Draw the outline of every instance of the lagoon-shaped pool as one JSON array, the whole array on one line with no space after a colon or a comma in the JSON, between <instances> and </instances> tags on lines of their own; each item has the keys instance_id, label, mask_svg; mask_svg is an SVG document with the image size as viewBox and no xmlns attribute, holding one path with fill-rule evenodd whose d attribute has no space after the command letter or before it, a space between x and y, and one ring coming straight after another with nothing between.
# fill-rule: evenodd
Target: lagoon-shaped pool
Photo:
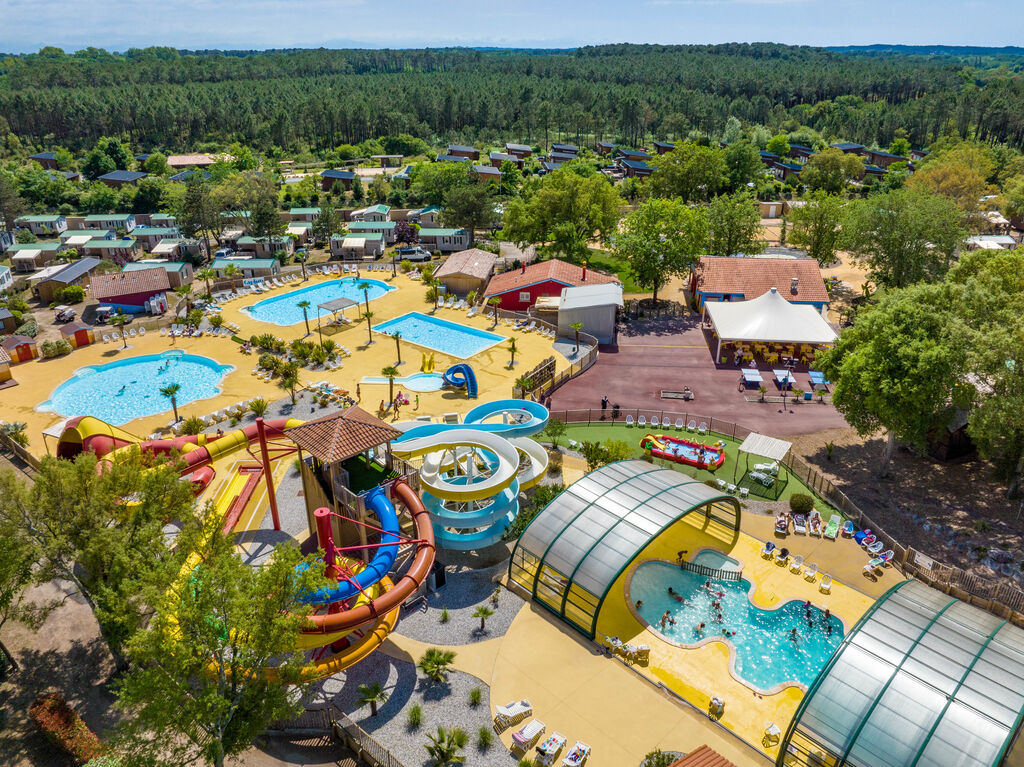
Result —
<instances>
[{"instance_id":1,"label":"lagoon-shaped pool","mask_svg":"<svg viewBox=\"0 0 1024 767\"><path fill-rule=\"evenodd\" d=\"M160 393L161 389L177 383L181 388L175 396L178 407L219 394L222 378L234 368L203 356L187 354L181 351L170 351L160 354L131 357L101 365L78 368L73 376L55 389L50 399L36 407L41 411L54 411L65 417L90 415L114 425L120 425L135 419L171 410L171 400Z\"/></svg>"},{"instance_id":2,"label":"lagoon-shaped pool","mask_svg":"<svg viewBox=\"0 0 1024 767\"><path fill-rule=\"evenodd\" d=\"M295 325L304 321L303 309L298 306L299 302L308 301L310 306L306 308L310 322L315 322L318 314L318 305L340 298L348 298L362 305L367 299L372 301L397 288L378 280L363 278L358 279L353 276L325 282L280 294L274 295L242 309L251 318L281 326ZM365 294L359 286L364 284L368 286ZM354 307L355 311L362 312L362 307Z\"/></svg>"}]
</instances>

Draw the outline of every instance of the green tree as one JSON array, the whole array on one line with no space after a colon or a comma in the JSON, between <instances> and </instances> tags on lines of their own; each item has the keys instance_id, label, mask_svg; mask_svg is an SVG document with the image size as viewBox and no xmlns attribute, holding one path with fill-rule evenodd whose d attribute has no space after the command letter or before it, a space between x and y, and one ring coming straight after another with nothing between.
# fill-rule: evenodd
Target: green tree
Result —
<instances>
[{"instance_id":1,"label":"green tree","mask_svg":"<svg viewBox=\"0 0 1024 767\"><path fill-rule=\"evenodd\" d=\"M745 192L738 192L731 195L721 195L713 199L707 211L708 239L708 253L712 255L725 256L740 254L756 254L763 251L765 243L761 239L762 228L758 208L749 194Z\"/></svg>"},{"instance_id":2,"label":"green tree","mask_svg":"<svg viewBox=\"0 0 1024 767\"><path fill-rule=\"evenodd\" d=\"M124 326L128 324L131 320L130 316L121 313L112 316L108 319L108 323L119 330L123 341L123 348L127 349L127 336L124 330Z\"/></svg>"},{"instance_id":3,"label":"green tree","mask_svg":"<svg viewBox=\"0 0 1024 767\"><path fill-rule=\"evenodd\" d=\"M823 267L834 261L840 240L845 204L842 198L819 191L808 194L803 205L793 207L788 214L789 230L787 236L790 243L803 249Z\"/></svg>"},{"instance_id":4,"label":"green tree","mask_svg":"<svg viewBox=\"0 0 1024 767\"><path fill-rule=\"evenodd\" d=\"M227 154L232 156L231 164L236 170L241 171L253 170L257 168L257 161L251 149L238 141L230 145Z\"/></svg>"},{"instance_id":5,"label":"green tree","mask_svg":"<svg viewBox=\"0 0 1024 767\"><path fill-rule=\"evenodd\" d=\"M800 173L801 182L813 191L820 190L830 194L839 194L844 191L849 180L857 177L863 172L864 164L862 158L853 154L847 154L836 148L830 148L813 153Z\"/></svg>"},{"instance_id":6,"label":"green tree","mask_svg":"<svg viewBox=\"0 0 1024 767\"><path fill-rule=\"evenodd\" d=\"M170 400L173 411L175 424L180 421L177 408L177 400L176 398L181 389L181 384L173 383L159 389L159 393Z\"/></svg>"},{"instance_id":7,"label":"green tree","mask_svg":"<svg viewBox=\"0 0 1024 767\"><path fill-rule=\"evenodd\" d=\"M509 352L510 356L509 368L512 369L515 363L515 357L518 350L516 338L509 338L509 344L506 350Z\"/></svg>"},{"instance_id":8,"label":"green tree","mask_svg":"<svg viewBox=\"0 0 1024 767\"><path fill-rule=\"evenodd\" d=\"M453 728L446 730L442 727L438 726L436 735L427 733L428 742L425 746L429 756L431 767L448 767L464 763L466 757L460 753L466 742L465 733L458 728Z\"/></svg>"},{"instance_id":9,"label":"green tree","mask_svg":"<svg viewBox=\"0 0 1024 767\"><path fill-rule=\"evenodd\" d=\"M579 335L585 325L581 322L570 323L570 327L573 329L575 336L575 345L574 354L579 352Z\"/></svg>"},{"instance_id":10,"label":"green tree","mask_svg":"<svg viewBox=\"0 0 1024 767\"><path fill-rule=\"evenodd\" d=\"M381 371L382 376L388 379L389 385L389 402L394 402L394 379L400 375L400 372L396 366L386 366Z\"/></svg>"},{"instance_id":11,"label":"green tree","mask_svg":"<svg viewBox=\"0 0 1024 767\"><path fill-rule=\"evenodd\" d=\"M312 334L309 326L308 314L308 310L312 305L310 301L306 300L302 300L296 304L303 312L303 316L305 324L307 337Z\"/></svg>"},{"instance_id":12,"label":"green tree","mask_svg":"<svg viewBox=\"0 0 1024 767\"><path fill-rule=\"evenodd\" d=\"M205 267L196 271L195 276L196 278L204 281L206 286L206 295L212 295L211 281L216 278L216 271L209 267Z\"/></svg>"},{"instance_id":13,"label":"green tree","mask_svg":"<svg viewBox=\"0 0 1024 767\"><path fill-rule=\"evenodd\" d=\"M184 301L186 309L186 313L191 312L192 308L193 289L191 284L184 284L174 289L174 294Z\"/></svg>"},{"instance_id":14,"label":"green tree","mask_svg":"<svg viewBox=\"0 0 1024 767\"><path fill-rule=\"evenodd\" d=\"M235 280L241 272L235 264L228 264L223 270L223 275L230 280L232 287L232 291L236 292Z\"/></svg>"},{"instance_id":15,"label":"green tree","mask_svg":"<svg viewBox=\"0 0 1024 767\"><path fill-rule=\"evenodd\" d=\"M0 221L8 234L13 234L16 219L25 213L26 206L18 191L16 182L14 177L6 171L0 170Z\"/></svg>"},{"instance_id":16,"label":"green tree","mask_svg":"<svg viewBox=\"0 0 1024 767\"><path fill-rule=\"evenodd\" d=\"M888 151L892 154L898 155L902 157L908 157L911 150L911 145L909 140L904 137L895 137L889 145Z\"/></svg>"},{"instance_id":17,"label":"green tree","mask_svg":"<svg viewBox=\"0 0 1024 767\"><path fill-rule=\"evenodd\" d=\"M443 205L448 194L455 188L475 183L470 176L468 163L423 163L415 166L410 191L413 198L423 205Z\"/></svg>"},{"instance_id":18,"label":"green tree","mask_svg":"<svg viewBox=\"0 0 1024 767\"><path fill-rule=\"evenodd\" d=\"M783 157L789 156L790 148L787 134L777 134L768 141L765 148L767 152Z\"/></svg>"},{"instance_id":19,"label":"green tree","mask_svg":"<svg viewBox=\"0 0 1024 767\"><path fill-rule=\"evenodd\" d=\"M88 179L93 180L101 176L114 171L117 167L113 159L105 152L98 148L94 148L86 157L82 165L82 171Z\"/></svg>"},{"instance_id":20,"label":"green tree","mask_svg":"<svg viewBox=\"0 0 1024 767\"><path fill-rule=\"evenodd\" d=\"M950 313L950 291L946 285L920 284L885 294L878 304L862 310L853 326L845 330L834 347L818 357L816 364L834 384L833 403L849 424L865 437L884 429L887 433L886 445L878 471L879 476L887 476L891 458L899 440L923 449L930 429L948 422L952 405L951 396L963 370L963 351L949 340L953 319Z\"/></svg>"},{"instance_id":21,"label":"green tree","mask_svg":"<svg viewBox=\"0 0 1024 767\"><path fill-rule=\"evenodd\" d=\"M738 141L729 145L724 151L724 159L728 180L727 187L729 191L737 191L747 188L748 184L754 184L765 176L765 168L757 148L748 141Z\"/></svg>"},{"instance_id":22,"label":"green tree","mask_svg":"<svg viewBox=\"0 0 1024 767\"><path fill-rule=\"evenodd\" d=\"M672 151L654 158L651 163L655 169L648 182L651 195L657 197L678 197L687 203L705 201L710 199L724 188L728 181L728 175L724 152L716 147L702 146L690 141L679 143Z\"/></svg>"},{"instance_id":23,"label":"green tree","mask_svg":"<svg viewBox=\"0 0 1024 767\"><path fill-rule=\"evenodd\" d=\"M542 433L551 441L553 447L557 449L559 441L565 434L567 429L566 423L562 419L551 417Z\"/></svg>"},{"instance_id":24,"label":"green tree","mask_svg":"<svg viewBox=\"0 0 1024 767\"><path fill-rule=\"evenodd\" d=\"M340 233L342 227L341 220L334 206L327 201L320 204L320 212L310 227L311 238L315 243L324 245L329 247L332 235Z\"/></svg>"},{"instance_id":25,"label":"green tree","mask_svg":"<svg viewBox=\"0 0 1024 767\"><path fill-rule=\"evenodd\" d=\"M504 231L506 238L522 246L529 244L541 245L551 252L562 255L573 260L580 260L588 254L590 242L595 239L605 243L614 232L619 218L621 199L603 174L585 178L563 167L526 186L521 197L511 200L506 207L504 219Z\"/></svg>"},{"instance_id":26,"label":"green tree","mask_svg":"<svg viewBox=\"0 0 1024 767\"><path fill-rule=\"evenodd\" d=\"M689 270L706 248L708 235L707 213L703 208L692 208L678 199L651 198L643 202L625 217L614 245L615 253L628 262L631 278L644 289L652 290L655 304L659 292L672 277L681 276Z\"/></svg>"},{"instance_id":27,"label":"green tree","mask_svg":"<svg viewBox=\"0 0 1024 767\"><path fill-rule=\"evenodd\" d=\"M184 191L176 209L177 224L183 236L190 238L203 238L206 253L211 253L211 237L219 237L222 230L222 218L213 198L210 182L204 179L202 173L193 173L186 178Z\"/></svg>"},{"instance_id":28,"label":"green tree","mask_svg":"<svg viewBox=\"0 0 1024 767\"><path fill-rule=\"evenodd\" d=\"M906 182L907 187L914 190L933 193L951 200L966 216L973 228L979 228L983 222L978 215L983 204L982 197L998 193L998 188L988 183L988 179L995 174L996 165L987 148L966 143L962 143L950 149L932 154Z\"/></svg>"},{"instance_id":29,"label":"green tree","mask_svg":"<svg viewBox=\"0 0 1024 767\"><path fill-rule=\"evenodd\" d=\"M128 651L134 666L117 685L118 705L131 713L120 731L115 750L130 764L179 764L201 760L216 767L250 747L252 742L272 721L293 716L299 708L292 689L304 690L307 661L303 653L294 650L310 609L298 597L323 583L323 562L315 553L304 559L295 545L276 546L268 562L257 568L244 563L236 553L232 537L216 529L207 542L201 533L177 537L181 553L170 567L165 567L146 592L146 601L159 606L153 620L129 642ZM200 559L187 576L187 583L177 585L185 556L194 550ZM175 599L166 598L172 587Z\"/></svg>"},{"instance_id":30,"label":"green tree","mask_svg":"<svg viewBox=\"0 0 1024 767\"><path fill-rule=\"evenodd\" d=\"M357 689L359 693L359 702L360 706L369 704L371 708L371 716L375 717L377 714L377 704L387 702L389 695L378 682L374 682L369 684L360 684Z\"/></svg>"},{"instance_id":31,"label":"green tree","mask_svg":"<svg viewBox=\"0 0 1024 767\"><path fill-rule=\"evenodd\" d=\"M143 164L144 171L152 175L165 176L169 174L170 168L165 155L159 152L154 152L147 158Z\"/></svg>"},{"instance_id":32,"label":"green tree","mask_svg":"<svg viewBox=\"0 0 1024 767\"><path fill-rule=\"evenodd\" d=\"M162 527L171 520L177 520L186 531L199 525L190 484L180 481L179 467L172 462L161 462L152 467L142 452L122 451L104 462L104 471L98 471L98 458L89 451L72 460L44 457L33 484L22 483L11 471L0 473L0 530L17 530L21 546L32 560L34 582L42 583L58 578L72 583L72 593L79 595L91 608L120 669L126 665L122 654L126 640L150 617L152 603L140 598L141 584L172 555ZM126 507L125 498L131 498L131 506Z\"/></svg>"},{"instance_id":33,"label":"green tree","mask_svg":"<svg viewBox=\"0 0 1024 767\"><path fill-rule=\"evenodd\" d=\"M486 619L492 617L496 612L485 605L482 605L477 607L472 616L472 617L480 619L480 630L481 632L485 631L485 625Z\"/></svg>"},{"instance_id":34,"label":"green tree","mask_svg":"<svg viewBox=\"0 0 1024 767\"><path fill-rule=\"evenodd\" d=\"M499 319L499 311L501 303L501 298L495 296L487 299L487 305L493 309L493 318L494 326L497 326Z\"/></svg>"},{"instance_id":35,"label":"green tree","mask_svg":"<svg viewBox=\"0 0 1024 767\"><path fill-rule=\"evenodd\" d=\"M296 405L296 390L300 384L300 380L297 367L293 362L279 369L278 387L289 393L292 405Z\"/></svg>"},{"instance_id":36,"label":"green tree","mask_svg":"<svg viewBox=\"0 0 1024 767\"><path fill-rule=\"evenodd\" d=\"M518 193L522 180L522 172L517 164L509 160L504 160L501 164L500 169L501 171L500 194L510 197L514 196Z\"/></svg>"},{"instance_id":37,"label":"green tree","mask_svg":"<svg viewBox=\"0 0 1024 767\"><path fill-rule=\"evenodd\" d=\"M31 602L26 603L26 590L33 583L35 562L33 547L23 531L16 527L13 520L6 515L0 518L0 630L10 620L21 621L37 629L40 619L49 611L45 609L33 609ZM17 661L0 640L0 648L11 667L17 668ZM0 478L0 488L4 488L4 480Z\"/></svg>"},{"instance_id":38,"label":"green tree","mask_svg":"<svg viewBox=\"0 0 1024 767\"><path fill-rule=\"evenodd\" d=\"M869 269L868 275L875 284L889 288L901 288L926 279L939 279L944 275L967 233L961 224L961 213L951 201L929 193L902 189L850 202L843 223L841 245L852 253L856 261Z\"/></svg>"},{"instance_id":39,"label":"green tree","mask_svg":"<svg viewBox=\"0 0 1024 767\"><path fill-rule=\"evenodd\" d=\"M456 656L454 651L447 650L431 647L426 650L417 663L417 667L422 671L427 678L436 683L447 681L447 676Z\"/></svg>"},{"instance_id":40,"label":"green tree","mask_svg":"<svg viewBox=\"0 0 1024 767\"><path fill-rule=\"evenodd\" d=\"M352 200L357 203L362 201L365 197L365 193L362 181L360 176L356 175L352 181L351 188Z\"/></svg>"},{"instance_id":41,"label":"green tree","mask_svg":"<svg viewBox=\"0 0 1024 767\"><path fill-rule=\"evenodd\" d=\"M397 363L395 364L402 365L401 348L400 342L402 335L398 330L391 334L394 339L396 347Z\"/></svg>"},{"instance_id":42,"label":"green tree","mask_svg":"<svg viewBox=\"0 0 1024 767\"><path fill-rule=\"evenodd\" d=\"M270 185L262 185L250 211L249 222L250 230L253 236L264 241L269 244L275 241L283 235L285 230L285 225L278 212L276 191Z\"/></svg>"},{"instance_id":43,"label":"green tree","mask_svg":"<svg viewBox=\"0 0 1024 767\"><path fill-rule=\"evenodd\" d=\"M469 234L469 248L475 244L475 229L488 229L495 225L497 220L493 190L490 185L476 183L456 186L445 193L444 206L441 216L442 222L447 226L465 229Z\"/></svg>"}]
</instances>

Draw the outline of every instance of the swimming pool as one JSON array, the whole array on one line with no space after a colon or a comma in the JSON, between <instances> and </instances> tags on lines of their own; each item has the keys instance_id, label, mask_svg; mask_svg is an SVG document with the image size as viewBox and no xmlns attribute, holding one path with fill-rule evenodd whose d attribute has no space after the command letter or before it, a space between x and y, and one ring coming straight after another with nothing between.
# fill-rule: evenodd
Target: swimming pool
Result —
<instances>
[{"instance_id":1,"label":"swimming pool","mask_svg":"<svg viewBox=\"0 0 1024 767\"><path fill-rule=\"evenodd\" d=\"M409 376L395 378L394 383L415 392L429 392L438 391L444 386L442 374L433 373L417 373ZM376 376L361 378L360 384L389 384L387 377Z\"/></svg>"},{"instance_id":2,"label":"swimming pool","mask_svg":"<svg viewBox=\"0 0 1024 767\"><path fill-rule=\"evenodd\" d=\"M397 288L377 280L346 277L325 282L266 298L250 306L245 307L241 310L254 319L280 326L295 325L304 321L303 309L297 305L302 301L308 301L310 305L307 310L310 321L315 322L318 312L317 305L339 298L348 298L361 304L368 298L370 302ZM366 295L358 286L365 284L369 286Z\"/></svg>"},{"instance_id":3,"label":"swimming pool","mask_svg":"<svg viewBox=\"0 0 1024 767\"><path fill-rule=\"evenodd\" d=\"M55 389L50 399L38 406L37 410L54 411L65 417L91 415L114 425L120 425L137 418L171 410L170 399L160 394L160 389L176 383L181 387L176 396L178 407L219 394L221 379L234 367L221 364L209 358L176 351L170 351L157 355L143 355L76 370L73 376Z\"/></svg>"},{"instance_id":4,"label":"swimming pool","mask_svg":"<svg viewBox=\"0 0 1024 767\"><path fill-rule=\"evenodd\" d=\"M459 358L468 358L506 339L502 336L475 328L465 326L417 312L412 312L375 326L375 331L389 335L400 332L403 340Z\"/></svg>"},{"instance_id":5,"label":"swimming pool","mask_svg":"<svg viewBox=\"0 0 1024 767\"><path fill-rule=\"evenodd\" d=\"M706 578L664 562L647 562L640 565L632 575L628 597L632 603L642 600L638 613L656 631L678 644L691 645L708 638L723 638L723 631L731 633L727 640L733 647L733 668L736 675L760 690L766 691L783 684L796 682L806 686L812 682L843 639L842 623L832 615L827 623L832 627L831 635L827 633L824 613L811 606L812 627L808 627L804 604L798 600L787 602L775 610L764 610L753 605L749 599L750 581L712 582L713 597L704 587ZM711 605L716 599L721 603L723 622L714 622L718 612ZM674 621L661 628L661 617L667 610ZM680 603L666 591L670 587L686 600ZM798 640L794 642L790 639L793 628L797 630ZM706 624L703 633L695 628L702 622Z\"/></svg>"}]
</instances>

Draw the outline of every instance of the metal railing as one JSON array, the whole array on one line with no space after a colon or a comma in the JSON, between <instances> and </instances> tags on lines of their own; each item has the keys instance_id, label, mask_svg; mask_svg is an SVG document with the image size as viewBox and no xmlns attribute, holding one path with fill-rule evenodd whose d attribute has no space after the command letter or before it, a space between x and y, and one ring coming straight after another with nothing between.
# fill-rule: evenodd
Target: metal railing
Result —
<instances>
[{"instance_id":1,"label":"metal railing","mask_svg":"<svg viewBox=\"0 0 1024 767\"><path fill-rule=\"evenodd\" d=\"M686 570L707 578L713 578L717 580L728 581L737 581L741 580L741 572L737 570L727 570L717 569L709 566L691 562L682 562L681 567Z\"/></svg>"},{"instance_id":2,"label":"metal railing","mask_svg":"<svg viewBox=\"0 0 1024 767\"><path fill-rule=\"evenodd\" d=\"M291 734L328 733L335 739L343 743L361 760L369 763L374 767L406 767L402 761L352 720L332 702L319 707L307 708L292 719L273 722L265 732Z\"/></svg>"},{"instance_id":3,"label":"metal railing","mask_svg":"<svg viewBox=\"0 0 1024 767\"><path fill-rule=\"evenodd\" d=\"M782 463L814 493L835 507L861 529L870 529L877 539L894 552L892 565L934 587L971 603L1018 625L1024 626L1024 591L1007 582L984 578L966 572L956 566L940 563L903 543L884 529L828 479L798 456L790 452ZM557 410L550 415L569 423L620 423L630 416L639 428L673 428L676 422L706 424L709 431L741 441L751 433L750 429L721 418L692 412L669 411L652 408L620 408ZM794 407L814 407L814 403L800 403ZM639 420L642 415L647 423L640 427ZM655 417L659 420L657 426L651 422ZM913 531L904 533L908 539Z\"/></svg>"}]
</instances>

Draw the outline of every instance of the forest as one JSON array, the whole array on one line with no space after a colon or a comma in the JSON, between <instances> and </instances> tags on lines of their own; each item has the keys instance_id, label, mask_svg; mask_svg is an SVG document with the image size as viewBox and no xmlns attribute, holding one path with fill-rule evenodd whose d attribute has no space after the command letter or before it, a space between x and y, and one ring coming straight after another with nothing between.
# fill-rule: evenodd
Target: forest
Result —
<instances>
[{"instance_id":1,"label":"forest","mask_svg":"<svg viewBox=\"0 0 1024 767\"><path fill-rule=\"evenodd\" d=\"M579 142L607 139L638 145L651 138L678 139L719 130L729 117L779 131L798 125L850 141L886 147L897 134L908 137L913 146L924 146L940 134L1024 147L1024 78L1012 53L991 57L886 52L858 53L771 44L731 44L711 46L663 46L622 44L563 51L437 50L312 50L249 52L183 52L168 48L147 48L114 54L93 47L69 55L54 47L0 60L0 137L12 132L22 142L43 148L59 144L74 150L93 145L101 136L116 135L147 150L180 151L240 141L264 152L313 152L382 135L410 134L432 143L516 140L537 143L563 139Z\"/></svg>"}]
</instances>

